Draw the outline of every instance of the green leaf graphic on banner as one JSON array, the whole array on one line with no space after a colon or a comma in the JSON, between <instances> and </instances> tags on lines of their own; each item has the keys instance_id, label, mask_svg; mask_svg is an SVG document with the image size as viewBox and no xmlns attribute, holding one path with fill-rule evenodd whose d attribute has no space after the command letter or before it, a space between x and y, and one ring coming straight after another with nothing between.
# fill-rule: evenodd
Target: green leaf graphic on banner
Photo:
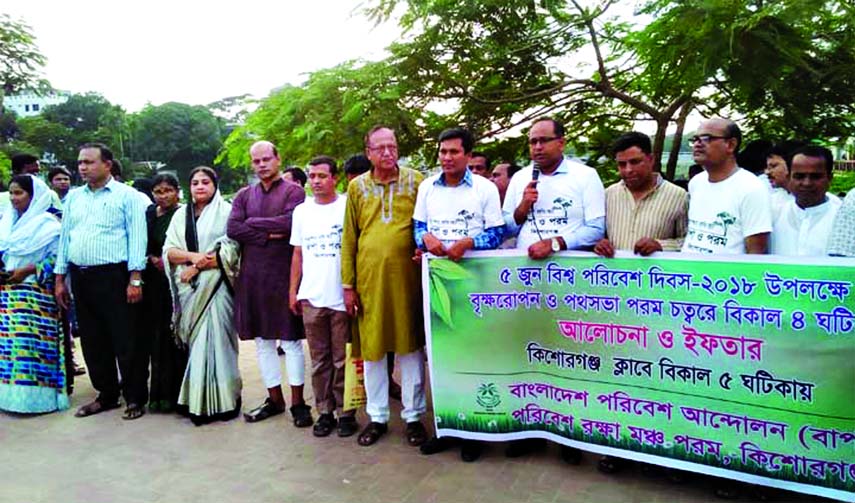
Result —
<instances>
[{"instance_id":1,"label":"green leaf graphic on banner","mask_svg":"<svg viewBox=\"0 0 855 503\"><path fill-rule=\"evenodd\" d=\"M446 287L438 277L431 274L430 283L431 308L450 328L454 328L451 316L450 299Z\"/></svg>"},{"instance_id":2,"label":"green leaf graphic on banner","mask_svg":"<svg viewBox=\"0 0 855 503\"><path fill-rule=\"evenodd\" d=\"M432 276L436 276L446 280L461 280L470 279L474 278L473 274L465 269L460 265L455 263L450 260L433 260L431 263L431 267L430 271Z\"/></svg>"}]
</instances>

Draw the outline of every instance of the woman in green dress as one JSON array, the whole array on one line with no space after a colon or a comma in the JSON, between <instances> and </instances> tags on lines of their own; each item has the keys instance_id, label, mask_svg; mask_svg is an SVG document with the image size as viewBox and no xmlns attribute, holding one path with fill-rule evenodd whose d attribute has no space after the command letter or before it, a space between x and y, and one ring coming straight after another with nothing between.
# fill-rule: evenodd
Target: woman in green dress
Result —
<instances>
[{"instance_id":1,"label":"woman in green dress","mask_svg":"<svg viewBox=\"0 0 855 503\"><path fill-rule=\"evenodd\" d=\"M175 410L180 387L187 361L186 351L179 347L172 330L172 300L168 281L164 269L162 254L167 230L174 214L179 208L179 182L172 174L159 174L152 181L152 191L156 204L149 207L146 214L148 234L147 255L147 266L143 274L144 284L144 293L143 297L147 338L150 343L151 367L151 377L149 409L155 412L170 412Z\"/></svg>"}]
</instances>

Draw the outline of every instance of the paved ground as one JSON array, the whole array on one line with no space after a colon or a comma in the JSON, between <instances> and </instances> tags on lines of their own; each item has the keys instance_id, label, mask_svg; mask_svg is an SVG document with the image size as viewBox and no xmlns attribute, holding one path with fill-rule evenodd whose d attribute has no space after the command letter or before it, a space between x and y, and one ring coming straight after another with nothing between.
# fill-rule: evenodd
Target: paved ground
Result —
<instances>
[{"instance_id":1,"label":"paved ground","mask_svg":"<svg viewBox=\"0 0 855 503\"><path fill-rule=\"evenodd\" d=\"M698 481L676 486L661 478L648 478L634 470L619 476L605 476L596 471L592 454L579 467L570 467L559 461L557 448L520 460L506 460L501 443L494 446L476 463L461 463L457 450L424 457L404 442L402 426L396 415L388 435L370 449L357 446L355 437L316 439L309 429L297 430L286 414L252 426L241 419L197 428L181 416L149 414L137 421L123 422L120 409L81 420L72 416L75 409L95 396L87 377L79 378L69 411L35 417L0 414L0 502L126 503L137 502L470 502L714 502L708 482ZM261 402L264 394L255 363L253 343L241 343L240 367L243 373L245 410ZM820 501L788 492L780 498L787 501ZM360 413L361 425L368 420Z\"/></svg>"}]
</instances>

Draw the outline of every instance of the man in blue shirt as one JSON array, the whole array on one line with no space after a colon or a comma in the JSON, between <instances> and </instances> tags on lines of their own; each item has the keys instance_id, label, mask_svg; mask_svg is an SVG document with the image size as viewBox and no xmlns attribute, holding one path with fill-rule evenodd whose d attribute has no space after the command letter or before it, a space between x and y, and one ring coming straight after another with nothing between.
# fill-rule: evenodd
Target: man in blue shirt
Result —
<instances>
[{"instance_id":1,"label":"man in blue shirt","mask_svg":"<svg viewBox=\"0 0 855 503\"><path fill-rule=\"evenodd\" d=\"M77 410L76 417L84 417L118 407L120 391L127 404L123 419L135 419L142 416L147 398L147 362L138 330L139 304L142 298L141 271L145 268L147 235L144 206L132 188L116 181L110 173L114 154L102 144L87 144L81 148L78 158L79 172L88 184L70 192L67 197L56 264L55 296L62 308L69 309L69 295L65 281L66 273L71 276L84 356L93 386L99 393L97 399ZM117 359L122 377L121 387L116 368Z\"/></svg>"}]
</instances>

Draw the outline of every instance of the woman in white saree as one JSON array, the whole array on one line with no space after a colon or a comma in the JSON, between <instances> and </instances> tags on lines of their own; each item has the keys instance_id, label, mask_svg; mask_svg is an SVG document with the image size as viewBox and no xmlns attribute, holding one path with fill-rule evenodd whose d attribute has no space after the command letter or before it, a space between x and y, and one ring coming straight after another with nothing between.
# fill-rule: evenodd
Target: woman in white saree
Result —
<instances>
[{"instance_id":1,"label":"woman in white saree","mask_svg":"<svg viewBox=\"0 0 855 503\"><path fill-rule=\"evenodd\" d=\"M237 244L226 237L226 226L231 207L218 193L216 173L209 167L198 167L191 171L190 186L192 202L176 212L168 228L163 250L165 268L173 298L174 312L173 318L174 332L180 344L188 348L188 361L178 397L178 410L188 415L197 426L218 420L228 420L237 416L241 407L241 380L238 365L238 343L233 314L233 284L238 268L239 255Z\"/></svg>"}]
</instances>

